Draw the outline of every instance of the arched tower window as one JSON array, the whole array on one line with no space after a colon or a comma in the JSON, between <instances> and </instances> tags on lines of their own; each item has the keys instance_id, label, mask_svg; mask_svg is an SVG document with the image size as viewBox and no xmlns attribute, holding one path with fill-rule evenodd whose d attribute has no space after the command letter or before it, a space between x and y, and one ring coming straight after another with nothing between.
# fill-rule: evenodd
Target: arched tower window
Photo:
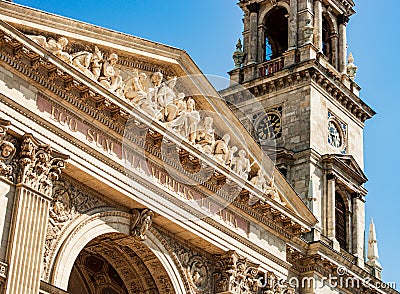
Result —
<instances>
[{"instance_id":1,"label":"arched tower window","mask_svg":"<svg viewBox=\"0 0 400 294\"><path fill-rule=\"evenodd\" d=\"M331 64L333 64L333 45L331 37L332 35L332 30L330 26L330 25L325 17L323 17L322 24L322 49L323 53L328 59Z\"/></svg>"},{"instance_id":2,"label":"arched tower window","mask_svg":"<svg viewBox=\"0 0 400 294\"><path fill-rule=\"evenodd\" d=\"M346 237L347 233L346 224L346 207L344 201L342 197L339 193L335 192L335 226L336 238L340 245L343 249L347 250L347 246Z\"/></svg>"},{"instance_id":3,"label":"arched tower window","mask_svg":"<svg viewBox=\"0 0 400 294\"><path fill-rule=\"evenodd\" d=\"M265 23L266 30L265 31L265 60L270 60L278 57L282 55L288 48L288 19L287 17L288 13L286 9L282 7L276 7L270 11L266 18Z\"/></svg>"}]
</instances>

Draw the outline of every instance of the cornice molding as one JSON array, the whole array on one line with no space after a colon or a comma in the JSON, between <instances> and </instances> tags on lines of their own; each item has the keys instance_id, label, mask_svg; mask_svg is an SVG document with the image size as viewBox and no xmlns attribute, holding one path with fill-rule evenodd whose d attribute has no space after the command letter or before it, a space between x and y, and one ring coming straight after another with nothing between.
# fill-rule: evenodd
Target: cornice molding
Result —
<instances>
[{"instance_id":1,"label":"cornice molding","mask_svg":"<svg viewBox=\"0 0 400 294\"><path fill-rule=\"evenodd\" d=\"M280 91L284 91L292 87L301 86L305 84L315 83L321 88L338 103L348 110L357 121L362 124L368 119L372 118L376 113L358 97L342 84L341 78L324 67L316 60L312 60L296 65L296 67L285 68L281 71L270 76L262 77L243 83L241 86L248 89L252 95L257 98ZM246 103L251 96L245 90L237 91L239 87L231 87L220 92L229 104L239 106L243 103Z\"/></svg>"}]
</instances>

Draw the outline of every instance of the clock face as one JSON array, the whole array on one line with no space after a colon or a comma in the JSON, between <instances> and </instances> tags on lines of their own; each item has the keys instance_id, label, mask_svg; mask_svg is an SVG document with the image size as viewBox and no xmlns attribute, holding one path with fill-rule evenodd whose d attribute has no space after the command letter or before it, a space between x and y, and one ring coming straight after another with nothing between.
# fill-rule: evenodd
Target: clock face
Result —
<instances>
[{"instance_id":1,"label":"clock face","mask_svg":"<svg viewBox=\"0 0 400 294\"><path fill-rule=\"evenodd\" d=\"M331 120L328 124L328 143L332 146L336 148L340 148L342 144L342 139L341 134L339 130L337 125L333 122Z\"/></svg>"},{"instance_id":2,"label":"clock face","mask_svg":"<svg viewBox=\"0 0 400 294\"><path fill-rule=\"evenodd\" d=\"M266 140L278 138L280 137L281 127L281 120L279 115L275 113L269 113L263 118L261 120L258 124L256 129L257 135L260 140Z\"/></svg>"}]
</instances>

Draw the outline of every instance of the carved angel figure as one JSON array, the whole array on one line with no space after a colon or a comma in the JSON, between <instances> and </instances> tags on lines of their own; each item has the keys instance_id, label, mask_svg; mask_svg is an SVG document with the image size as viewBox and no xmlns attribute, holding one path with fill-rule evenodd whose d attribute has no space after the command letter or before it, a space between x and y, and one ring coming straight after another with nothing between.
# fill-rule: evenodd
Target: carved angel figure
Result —
<instances>
[{"instance_id":1,"label":"carved angel figure","mask_svg":"<svg viewBox=\"0 0 400 294\"><path fill-rule=\"evenodd\" d=\"M136 209L132 211L131 226L130 231L131 229L131 235L135 237L139 237L141 241L147 240L146 239L146 233L150 227L152 223L152 219L154 215L154 212L148 209L144 209L144 210L140 212Z\"/></svg>"},{"instance_id":2,"label":"carved angel figure","mask_svg":"<svg viewBox=\"0 0 400 294\"><path fill-rule=\"evenodd\" d=\"M39 36L31 35L27 36L36 43L52 53L53 54L65 62L69 64L73 63L72 62L72 58L70 54L64 51L63 51L67 45L69 40L64 37L59 38L58 41L57 41L52 38L47 39L45 36L37 35Z\"/></svg>"}]
</instances>

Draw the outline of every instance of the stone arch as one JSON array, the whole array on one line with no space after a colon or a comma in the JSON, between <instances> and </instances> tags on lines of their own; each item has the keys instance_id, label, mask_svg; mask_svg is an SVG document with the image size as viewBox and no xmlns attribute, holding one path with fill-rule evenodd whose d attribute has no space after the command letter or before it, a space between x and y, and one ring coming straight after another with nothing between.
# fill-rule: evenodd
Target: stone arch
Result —
<instances>
[{"instance_id":1,"label":"stone arch","mask_svg":"<svg viewBox=\"0 0 400 294\"><path fill-rule=\"evenodd\" d=\"M330 12L329 12L325 9L323 12L323 17L325 18L332 30L333 35L338 33L338 26L336 17Z\"/></svg>"},{"instance_id":2,"label":"stone arch","mask_svg":"<svg viewBox=\"0 0 400 294\"><path fill-rule=\"evenodd\" d=\"M261 58L260 62L261 61L272 59L280 56L288 49L290 36L289 31L289 23L291 20L287 17L290 11L290 7L287 3L279 2L278 4L265 9L260 13L259 20L259 24L261 25L259 31L260 36L259 41L262 43L259 49L260 50L259 54ZM266 46L268 42L271 46Z\"/></svg>"},{"instance_id":3,"label":"stone arch","mask_svg":"<svg viewBox=\"0 0 400 294\"><path fill-rule=\"evenodd\" d=\"M337 68L338 66L338 52L339 40L337 20L335 18L330 12L324 11L321 23L322 27L322 36L323 46L322 51L332 65Z\"/></svg>"},{"instance_id":4,"label":"stone arch","mask_svg":"<svg viewBox=\"0 0 400 294\"><path fill-rule=\"evenodd\" d=\"M66 234L56 250L54 262L51 266L51 271L49 283L61 289L67 290L69 278L76 259L80 253L90 241L103 235L117 234L129 236L131 216L129 213L118 211L105 211L99 212L92 215L82 215L71 230ZM175 293L186 293L185 285L179 273L180 272L174 263L170 253L157 238L154 234L149 231L147 233L148 238L144 242L134 241L125 239L126 244L119 244L122 245L131 246L132 251L131 255L138 251L138 248L147 249L146 256L154 255L153 266L158 269L163 268Z\"/></svg>"},{"instance_id":5,"label":"stone arch","mask_svg":"<svg viewBox=\"0 0 400 294\"><path fill-rule=\"evenodd\" d=\"M259 22L260 24L264 23L266 17L271 11L274 7L280 7L285 8L289 13L290 9L290 5L288 3L281 1L279 1L276 5L276 6L271 5L268 9L263 9L259 16Z\"/></svg>"}]
</instances>

